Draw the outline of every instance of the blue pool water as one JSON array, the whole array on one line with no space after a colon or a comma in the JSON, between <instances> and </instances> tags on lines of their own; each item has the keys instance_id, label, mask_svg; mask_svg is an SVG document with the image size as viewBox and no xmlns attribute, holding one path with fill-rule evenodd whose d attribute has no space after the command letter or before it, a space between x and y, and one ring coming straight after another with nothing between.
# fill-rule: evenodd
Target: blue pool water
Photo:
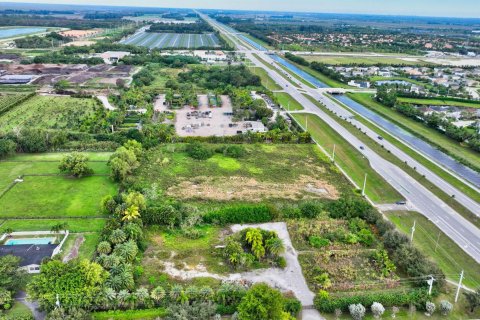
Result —
<instances>
[{"instance_id":1,"label":"blue pool water","mask_svg":"<svg viewBox=\"0 0 480 320\"><path fill-rule=\"evenodd\" d=\"M0 38L7 38L24 35L41 32L46 30L46 28L36 27L26 27L24 28L0 28Z\"/></svg>"},{"instance_id":2,"label":"blue pool water","mask_svg":"<svg viewBox=\"0 0 480 320\"><path fill-rule=\"evenodd\" d=\"M55 238L26 238L24 239L10 239L5 242L5 245L25 245L32 244L36 245L47 244L52 244L55 242Z\"/></svg>"}]
</instances>

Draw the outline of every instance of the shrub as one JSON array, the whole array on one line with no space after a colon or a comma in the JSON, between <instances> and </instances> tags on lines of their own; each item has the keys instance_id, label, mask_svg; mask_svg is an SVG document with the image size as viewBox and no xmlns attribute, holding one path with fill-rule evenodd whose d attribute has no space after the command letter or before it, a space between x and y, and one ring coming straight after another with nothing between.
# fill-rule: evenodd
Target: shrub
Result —
<instances>
[{"instance_id":1,"label":"shrub","mask_svg":"<svg viewBox=\"0 0 480 320\"><path fill-rule=\"evenodd\" d=\"M332 313L336 309L340 309L344 311L348 310L348 306L352 304L356 304L371 305L375 302L382 303L383 306L405 306L414 303L418 303L424 305L428 298L426 290L414 289L416 290L393 292L358 293L354 295L340 295L330 296L322 291L320 291L315 298L314 304L319 311L323 312Z\"/></svg>"},{"instance_id":2,"label":"shrub","mask_svg":"<svg viewBox=\"0 0 480 320\"><path fill-rule=\"evenodd\" d=\"M329 245L330 244L330 240L316 236L310 236L308 240L309 240L309 244L313 247L317 248L321 248Z\"/></svg>"},{"instance_id":3,"label":"shrub","mask_svg":"<svg viewBox=\"0 0 480 320\"><path fill-rule=\"evenodd\" d=\"M241 145L227 145L229 146L225 146L219 149L220 153L222 153L226 156L233 158L239 158L243 157L246 153L246 148Z\"/></svg>"},{"instance_id":4,"label":"shrub","mask_svg":"<svg viewBox=\"0 0 480 320\"><path fill-rule=\"evenodd\" d=\"M206 213L206 214L203 218L206 223L228 224L239 223L258 223L267 222L271 221L273 217L272 212L270 207L264 204L258 204L256 205L241 205L224 207L220 209Z\"/></svg>"},{"instance_id":5,"label":"shrub","mask_svg":"<svg viewBox=\"0 0 480 320\"><path fill-rule=\"evenodd\" d=\"M300 210L303 217L310 218L315 218L319 216L322 211L323 207L320 203L312 202L305 202L300 205Z\"/></svg>"},{"instance_id":6,"label":"shrub","mask_svg":"<svg viewBox=\"0 0 480 320\"><path fill-rule=\"evenodd\" d=\"M446 316L452 311L453 307L453 306L450 302L446 300L442 300L439 307L440 311L442 314L442 315Z\"/></svg>"},{"instance_id":7,"label":"shrub","mask_svg":"<svg viewBox=\"0 0 480 320\"><path fill-rule=\"evenodd\" d=\"M187 145L186 150L187 154L194 159L201 160L205 160L209 158L213 155L213 153L208 147L203 144L196 142Z\"/></svg>"},{"instance_id":8,"label":"shrub","mask_svg":"<svg viewBox=\"0 0 480 320\"><path fill-rule=\"evenodd\" d=\"M362 320L365 315L365 307L361 304L352 304L350 305L349 306L349 311L351 315L354 320Z\"/></svg>"},{"instance_id":9,"label":"shrub","mask_svg":"<svg viewBox=\"0 0 480 320\"><path fill-rule=\"evenodd\" d=\"M356 234L358 238L358 241L366 246L370 246L374 243L375 239L375 238L373 234L370 230L366 229L362 229Z\"/></svg>"},{"instance_id":10,"label":"shrub","mask_svg":"<svg viewBox=\"0 0 480 320\"><path fill-rule=\"evenodd\" d=\"M433 302L427 301L425 305L426 312L427 316L431 316L434 312L436 308L435 304Z\"/></svg>"},{"instance_id":11,"label":"shrub","mask_svg":"<svg viewBox=\"0 0 480 320\"><path fill-rule=\"evenodd\" d=\"M371 310L373 315L375 319L379 319L383 314L385 311L385 309L381 303L375 302L374 302L371 307Z\"/></svg>"},{"instance_id":12,"label":"shrub","mask_svg":"<svg viewBox=\"0 0 480 320\"><path fill-rule=\"evenodd\" d=\"M280 256L277 257L275 262L278 267L283 269L286 268L287 264L286 259L284 257Z\"/></svg>"},{"instance_id":13,"label":"shrub","mask_svg":"<svg viewBox=\"0 0 480 320\"><path fill-rule=\"evenodd\" d=\"M285 298L284 305L284 310L293 316L297 316L301 310L302 306L299 300L294 297L287 297L289 298Z\"/></svg>"}]
</instances>

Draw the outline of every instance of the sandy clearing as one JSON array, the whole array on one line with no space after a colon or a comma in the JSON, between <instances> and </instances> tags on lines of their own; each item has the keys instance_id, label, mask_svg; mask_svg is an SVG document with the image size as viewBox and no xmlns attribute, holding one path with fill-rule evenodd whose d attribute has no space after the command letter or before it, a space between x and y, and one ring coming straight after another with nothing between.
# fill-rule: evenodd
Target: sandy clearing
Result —
<instances>
[{"instance_id":1,"label":"sandy clearing","mask_svg":"<svg viewBox=\"0 0 480 320\"><path fill-rule=\"evenodd\" d=\"M97 97L102 103L107 110L115 110L116 108L112 105L111 105L106 96L97 96Z\"/></svg>"}]
</instances>

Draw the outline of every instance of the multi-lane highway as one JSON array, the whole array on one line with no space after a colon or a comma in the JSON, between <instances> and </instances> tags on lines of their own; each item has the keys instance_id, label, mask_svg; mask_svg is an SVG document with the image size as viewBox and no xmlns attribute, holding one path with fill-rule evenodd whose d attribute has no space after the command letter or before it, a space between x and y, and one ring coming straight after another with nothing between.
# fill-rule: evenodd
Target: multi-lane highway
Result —
<instances>
[{"instance_id":1,"label":"multi-lane highway","mask_svg":"<svg viewBox=\"0 0 480 320\"><path fill-rule=\"evenodd\" d=\"M361 151L369 161L372 167L376 171L401 194L407 199L409 206L427 217L464 250L478 262L480 262L480 230L450 207L435 195L401 169L384 159L365 145ZM274 63L273 59L264 51L254 47L238 35L238 33L207 17L203 17L235 44L238 50L245 54L248 59L255 65L264 69L271 78L304 107L303 113L310 113L318 116L356 148L363 144L358 138L341 125L332 117L317 106L303 95L307 93L319 101L332 111L346 118L351 118L351 112L322 94L321 90L312 88L300 83L298 87L294 86L281 75L284 71ZM476 214L480 214L480 205L442 179L396 147L385 140L383 145L400 159L417 168L418 172L425 175L427 179L449 194L454 194L457 201ZM353 123L373 139L377 138L377 134L356 120L350 119ZM269 68L257 59L256 55L267 63L273 65L275 69Z\"/></svg>"}]
</instances>

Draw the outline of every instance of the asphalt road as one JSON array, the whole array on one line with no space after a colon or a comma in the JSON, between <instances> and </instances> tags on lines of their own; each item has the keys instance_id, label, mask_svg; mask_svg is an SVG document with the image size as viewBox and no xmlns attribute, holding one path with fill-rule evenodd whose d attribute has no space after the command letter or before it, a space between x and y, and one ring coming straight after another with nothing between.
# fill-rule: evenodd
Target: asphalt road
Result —
<instances>
[{"instance_id":1,"label":"asphalt road","mask_svg":"<svg viewBox=\"0 0 480 320\"><path fill-rule=\"evenodd\" d=\"M237 44L238 49L246 54L247 58L257 66L263 68L271 78L304 107L304 111L298 111L314 114L318 116L362 153L369 161L372 167L376 171L401 194L407 199L409 206L424 215L460 246L464 251L480 263L480 230L446 204L440 199L401 169L384 159L365 145L363 150L358 149L363 143L331 117L320 109L302 94L307 93L323 103L331 110L348 117L352 114L336 103L324 96L320 90L310 88L293 79L301 88L294 87L280 75L281 69L272 70L259 61L253 54L254 52L268 63L274 62L265 52L253 50L239 40L237 34L224 29L219 23L213 22L224 34ZM401 160L406 161L413 166L416 166L418 171L443 190L450 194L455 194L456 200L476 214L480 213L480 205L425 168L398 148L385 141L384 146ZM359 122L354 123L375 140L377 135Z\"/></svg>"}]
</instances>

